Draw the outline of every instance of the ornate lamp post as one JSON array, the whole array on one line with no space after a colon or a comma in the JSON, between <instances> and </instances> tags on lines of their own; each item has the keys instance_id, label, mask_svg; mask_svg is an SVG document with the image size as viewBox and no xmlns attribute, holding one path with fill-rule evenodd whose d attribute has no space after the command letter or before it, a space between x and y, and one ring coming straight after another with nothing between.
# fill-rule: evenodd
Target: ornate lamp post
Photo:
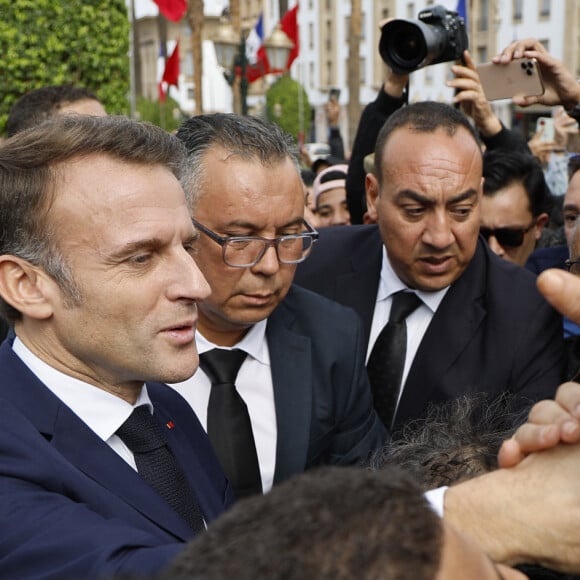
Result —
<instances>
[{"instance_id":1,"label":"ornate lamp post","mask_svg":"<svg viewBox=\"0 0 580 580\"><path fill-rule=\"evenodd\" d=\"M264 41L264 45L270 66L271 69L275 71L286 71L289 56L294 44L289 38L284 31L282 31L278 23L269 38Z\"/></svg>"},{"instance_id":2,"label":"ornate lamp post","mask_svg":"<svg viewBox=\"0 0 580 580\"><path fill-rule=\"evenodd\" d=\"M222 19L215 38L214 42L218 63L225 69L224 76L231 87L235 82L238 69L240 78L241 109L242 115L248 115L247 99L249 82L247 76L247 69L248 63L246 53L246 41L247 33L243 31L240 36L229 21ZM290 52L294 45L287 35L282 31L278 24L268 39L263 42L271 69L276 71L285 70Z\"/></svg>"}]
</instances>

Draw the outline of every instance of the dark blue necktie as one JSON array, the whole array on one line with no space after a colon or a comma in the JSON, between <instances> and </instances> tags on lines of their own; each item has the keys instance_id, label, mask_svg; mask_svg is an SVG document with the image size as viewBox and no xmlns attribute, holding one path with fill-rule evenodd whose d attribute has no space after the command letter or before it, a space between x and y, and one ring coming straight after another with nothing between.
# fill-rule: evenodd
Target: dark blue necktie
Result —
<instances>
[{"instance_id":1,"label":"dark blue necktie","mask_svg":"<svg viewBox=\"0 0 580 580\"><path fill-rule=\"evenodd\" d=\"M401 386L406 354L407 336L406 319L423 301L413 292L400 291L393 296L389 320L377 338L367 364L367 370L372 390L375 409L386 427L390 429L393 423L396 406Z\"/></svg>"},{"instance_id":2,"label":"dark blue necktie","mask_svg":"<svg viewBox=\"0 0 580 580\"><path fill-rule=\"evenodd\" d=\"M261 477L251 422L246 404L235 387L235 381L240 368L247 354L240 350L213 349L200 355L200 366L209 378L212 384L208 406L207 421L207 432L212 445L237 498L262 493Z\"/></svg>"},{"instance_id":3,"label":"dark blue necktie","mask_svg":"<svg viewBox=\"0 0 580 580\"><path fill-rule=\"evenodd\" d=\"M193 530L197 532L205 529L203 517L194 493L190 488L184 475L167 443L165 435L161 427L151 414L146 405L135 408L131 415L116 432L133 454L139 475L188 523Z\"/></svg>"}]
</instances>

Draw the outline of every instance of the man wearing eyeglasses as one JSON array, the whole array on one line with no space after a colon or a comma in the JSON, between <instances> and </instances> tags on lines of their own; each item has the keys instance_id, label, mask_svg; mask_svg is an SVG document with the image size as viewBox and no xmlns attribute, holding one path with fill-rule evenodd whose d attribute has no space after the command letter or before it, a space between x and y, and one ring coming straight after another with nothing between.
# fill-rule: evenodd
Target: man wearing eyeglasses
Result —
<instances>
[{"instance_id":1,"label":"man wearing eyeglasses","mask_svg":"<svg viewBox=\"0 0 580 580\"><path fill-rule=\"evenodd\" d=\"M538 161L530 154L523 151L508 151L503 148L486 152L483 159L483 194L481 206L481 222L480 233L487 241L492 251L504 259L521 266L525 265L549 219L549 214L553 205L553 200L544 178L542 169Z\"/></svg>"},{"instance_id":2,"label":"man wearing eyeglasses","mask_svg":"<svg viewBox=\"0 0 580 580\"><path fill-rule=\"evenodd\" d=\"M389 348L379 350L379 339L390 323L392 306L400 292L414 294L421 300L415 310L405 317L406 335L402 377L392 391L398 396L394 417L391 421L393 436L409 421L425 416L429 402L443 402L464 394L486 393L491 400L505 391L515 392L517 405L527 405L529 401L552 396L564 373L564 351L561 319L536 291L533 275L495 256L479 236L482 192L482 155L478 138L466 117L451 106L425 101L404 107L391 115L379 133L375 153L376 175L366 175L367 206L379 225L324 229L309 259L298 268L296 282L357 310L364 322L369 368L374 354L388 356ZM383 384L373 384L379 402Z\"/></svg>"},{"instance_id":3,"label":"man wearing eyeglasses","mask_svg":"<svg viewBox=\"0 0 580 580\"><path fill-rule=\"evenodd\" d=\"M194 226L200 234L195 261L211 286L212 294L200 304L196 338L200 356L200 369L190 380L173 386L190 402L213 443L238 497L268 491L274 484L318 464L357 464L389 438L373 408L364 362L364 340L359 318L353 311L292 284L297 264L308 256L319 234L304 220L305 199L294 144L283 131L256 118L222 114L196 116L183 123L177 134L188 150L188 183L193 199L192 215ZM215 378L218 369L206 366L209 357L219 356L217 367L229 366L230 355L221 351L241 351L241 363L234 379ZM240 408L238 397L226 403L219 398L218 384L233 383L247 410L233 413L226 418L217 410ZM242 435L249 417L252 436ZM241 450L236 448L242 438L248 444ZM257 460L259 471L247 468ZM242 456L247 458L238 466L235 459ZM228 438L231 429L235 442Z\"/></svg>"}]
</instances>

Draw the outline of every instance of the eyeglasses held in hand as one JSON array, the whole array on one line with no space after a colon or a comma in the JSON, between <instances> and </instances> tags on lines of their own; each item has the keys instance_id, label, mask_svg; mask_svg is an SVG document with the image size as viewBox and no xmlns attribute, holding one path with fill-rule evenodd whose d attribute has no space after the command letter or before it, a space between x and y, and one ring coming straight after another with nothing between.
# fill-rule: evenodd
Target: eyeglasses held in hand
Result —
<instances>
[{"instance_id":1,"label":"eyeglasses held in hand","mask_svg":"<svg viewBox=\"0 0 580 580\"><path fill-rule=\"evenodd\" d=\"M254 236L221 236L196 220L192 219L194 226L199 230L217 243L222 246L222 256L225 263L229 266L239 268L252 267L260 261L269 247L273 246L276 250L278 260L284 264L295 264L303 261L309 254L314 243L319 237L318 232L304 219L304 224L308 231L297 234L290 234L271 239Z\"/></svg>"},{"instance_id":2,"label":"eyeglasses held in hand","mask_svg":"<svg viewBox=\"0 0 580 580\"><path fill-rule=\"evenodd\" d=\"M499 228L495 229L483 227L480 227L480 234L488 241L492 234L500 245L505 248L515 248L521 246L523 243L525 234L531 230L536 224L536 219L526 228Z\"/></svg>"}]
</instances>

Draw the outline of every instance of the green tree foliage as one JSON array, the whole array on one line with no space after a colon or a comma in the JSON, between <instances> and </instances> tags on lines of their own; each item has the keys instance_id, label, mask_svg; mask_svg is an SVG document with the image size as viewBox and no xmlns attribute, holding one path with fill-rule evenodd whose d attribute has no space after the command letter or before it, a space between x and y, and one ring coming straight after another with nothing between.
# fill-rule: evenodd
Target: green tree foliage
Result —
<instances>
[{"instance_id":1,"label":"green tree foliage","mask_svg":"<svg viewBox=\"0 0 580 580\"><path fill-rule=\"evenodd\" d=\"M4 132L7 115L12 104L24 93L42 86L60 84L73 84L86 87L96 93L110 114L128 113L129 73L129 26L127 8L124 0L0 0L0 53L2 57L2 72L0 76L0 133Z\"/></svg>"},{"instance_id":2,"label":"green tree foliage","mask_svg":"<svg viewBox=\"0 0 580 580\"><path fill-rule=\"evenodd\" d=\"M302 85L288 76L283 76L273 84L267 92L266 97L267 116L269 120L276 123L298 141L299 132L303 131L305 135L308 134L311 120L311 107L309 103L307 93ZM300 126L300 101L299 97L300 91L302 94L302 111L303 127Z\"/></svg>"}]
</instances>

